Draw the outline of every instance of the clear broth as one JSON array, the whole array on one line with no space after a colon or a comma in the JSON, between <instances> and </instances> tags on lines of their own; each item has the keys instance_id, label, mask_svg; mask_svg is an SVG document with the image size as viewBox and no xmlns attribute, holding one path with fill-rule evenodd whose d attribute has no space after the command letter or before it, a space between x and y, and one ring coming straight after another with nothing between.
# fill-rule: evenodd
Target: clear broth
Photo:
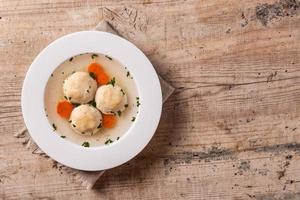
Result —
<instances>
[{"instance_id":1,"label":"clear broth","mask_svg":"<svg viewBox=\"0 0 300 200\"><path fill-rule=\"evenodd\" d=\"M134 122L134 119L138 112L137 100L138 94L137 88L134 80L129 71L116 60L108 56L101 54L92 57L93 53L87 53L85 54L77 55L59 65L52 74L48 81L45 92L45 108L50 124L55 124L56 128L55 132L66 139L81 146L83 142L89 142L90 146L95 146L104 145L107 140L115 141L124 134L125 134ZM75 71L76 72L82 71L87 72L87 67L91 62L96 62L102 65L110 78L115 77L116 83L118 85L126 92L128 100L128 107L122 112L121 116L117 116L117 122L115 127L109 129L103 128L96 134L92 136L77 134L70 126L68 120L61 117L56 113L56 106L59 101L64 100L63 88L63 81L71 74Z\"/></svg>"}]
</instances>

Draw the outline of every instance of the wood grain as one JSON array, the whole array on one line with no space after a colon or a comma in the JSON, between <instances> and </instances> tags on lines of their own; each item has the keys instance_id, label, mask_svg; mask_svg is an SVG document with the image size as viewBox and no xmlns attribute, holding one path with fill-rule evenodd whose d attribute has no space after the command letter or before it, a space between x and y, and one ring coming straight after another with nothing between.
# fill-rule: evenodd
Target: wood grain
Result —
<instances>
[{"instance_id":1,"label":"wood grain","mask_svg":"<svg viewBox=\"0 0 300 200\"><path fill-rule=\"evenodd\" d=\"M245 0L241 1L225 0L206 1L202 0L166 0L98 1L94 0L84 1L78 0L8 1L0 0L0 7L0 130L0 199L198 199L300 199L300 129L299 125L300 109L300 0ZM140 155L124 165L108 171L96 184L95 190L87 191L70 176L53 167L52 163L29 152L13 137L14 133L23 126L20 102L22 82L28 67L34 58L48 43L65 34L93 28L101 19L106 19L125 37L135 43L147 54L159 73L168 81L177 88L175 93L165 104L159 128L150 143ZM148 37L138 37L136 32L143 32ZM121 30L119 24L129 24ZM274 15L274 7L278 11Z\"/></svg>"}]
</instances>

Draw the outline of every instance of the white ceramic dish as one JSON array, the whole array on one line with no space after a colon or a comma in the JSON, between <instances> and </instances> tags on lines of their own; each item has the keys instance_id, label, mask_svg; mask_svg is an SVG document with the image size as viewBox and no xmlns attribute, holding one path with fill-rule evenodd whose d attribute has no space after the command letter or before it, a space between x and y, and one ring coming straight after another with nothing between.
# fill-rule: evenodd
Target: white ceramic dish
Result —
<instances>
[{"instance_id":1,"label":"white ceramic dish","mask_svg":"<svg viewBox=\"0 0 300 200\"><path fill-rule=\"evenodd\" d=\"M94 171L112 168L122 164L133 158L145 147L152 137L158 125L161 113L162 105L162 98L161 89L158 77L152 65L145 55L134 45L125 39L109 33L97 31L83 31L70 34L57 39L48 46L35 58L28 71L23 84L22 93L22 110L25 123L32 138L41 149L48 155L55 160L67 166L77 169L89 171ZM61 138L58 134L54 134L50 123L48 122L44 108L44 95L45 89L48 79L53 71L64 61L73 56L89 52L107 54L116 59L125 66L126 66L135 79L140 99L142 103L135 121L129 129L118 141L106 146L102 146L86 148L70 142Z\"/></svg>"}]
</instances>

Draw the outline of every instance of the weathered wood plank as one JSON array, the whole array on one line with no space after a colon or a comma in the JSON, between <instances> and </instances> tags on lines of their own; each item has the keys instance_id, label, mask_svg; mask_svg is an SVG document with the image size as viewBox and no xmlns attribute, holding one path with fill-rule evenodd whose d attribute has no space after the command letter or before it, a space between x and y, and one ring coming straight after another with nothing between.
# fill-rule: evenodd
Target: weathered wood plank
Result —
<instances>
[{"instance_id":1,"label":"weathered wood plank","mask_svg":"<svg viewBox=\"0 0 300 200\"><path fill-rule=\"evenodd\" d=\"M189 1L148 0L142 1L95 1L68 0L60 1L1 1L0 2L0 67L1 71L0 82L0 199L154 199L300 199L300 138L299 119L300 95L299 91L300 73L300 10L298 1L286 0L276 1L272 0L260 1L231 1L226 0L210 1L193 0ZM87 191L79 185L73 177L63 173L50 162L29 152L12 136L22 125L22 119L20 103L20 91L25 74L34 57L50 42L67 33L93 28L101 19L105 19L118 29L121 22L130 25L124 30L117 29L123 36L137 44L149 57L161 75L177 88L175 94L166 102L161 122L155 137L138 157L124 165L108 171L98 182L94 191ZM145 33L148 37L138 37L134 34L137 30Z\"/></svg>"}]
</instances>

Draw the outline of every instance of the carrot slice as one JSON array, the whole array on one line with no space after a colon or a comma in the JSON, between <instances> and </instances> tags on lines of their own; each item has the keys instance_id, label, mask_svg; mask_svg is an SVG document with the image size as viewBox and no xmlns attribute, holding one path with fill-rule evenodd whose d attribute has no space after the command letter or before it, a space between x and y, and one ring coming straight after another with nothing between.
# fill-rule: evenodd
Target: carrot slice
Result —
<instances>
[{"instance_id":1,"label":"carrot slice","mask_svg":"<svg viewBox=\"0 0 300 200\"><path fill-rule=\"evenodd\" d=\"M102 66L100 64L96 63L91 63L88 67L88 72L94 72L92 73L97 74L102 71L103 71Z\"/></svg>"},{"instance_id":2,"label":"carrot slice","mask_svg":"<svg viewBox=\"0 0 300 200\"><path fill-rule=\"evenodd\" d=\"M60 101L59 103L58 101L57 108L57 112L61 117L66 118L68 119L70 116L73 109L73 105L70 102L66 101Z\"/></svg>"},{"instance_id":3,"label":"carrot slice","mask_svg":"<svg viewBox=\"0 0 300 200\"><path fill-rule=\"evenodd\" d=\"M109 82L109 78L107 74L103 71L103 72L96 75L98 84L103 85L107 84Z\"/></svg>"},{"instance_id":4,"label":"carrot slice","mask_svg":"<svg viewBox=\"0 0 300 200\"><path fill-rule=\"evenodd\" d=\"M96 63L91 63L88 67L88 72L93 73L95 74L96 78L98 84L103 85L108 83L109 81L109 77L103 69L103 68L100 64Z\"/></svg>"},{"instance_id":5,"label":"carrot slice","mask_svg":"<svg viewBox=\"0 0 300 200\"><path fill-rule=\"evenodd\" d=\"M102 121L103 127L108 128L113 128L115 126L116 122L116 117L113 115L107 115L103 114L102 117Z\"/></svg>"}]
</instances>

